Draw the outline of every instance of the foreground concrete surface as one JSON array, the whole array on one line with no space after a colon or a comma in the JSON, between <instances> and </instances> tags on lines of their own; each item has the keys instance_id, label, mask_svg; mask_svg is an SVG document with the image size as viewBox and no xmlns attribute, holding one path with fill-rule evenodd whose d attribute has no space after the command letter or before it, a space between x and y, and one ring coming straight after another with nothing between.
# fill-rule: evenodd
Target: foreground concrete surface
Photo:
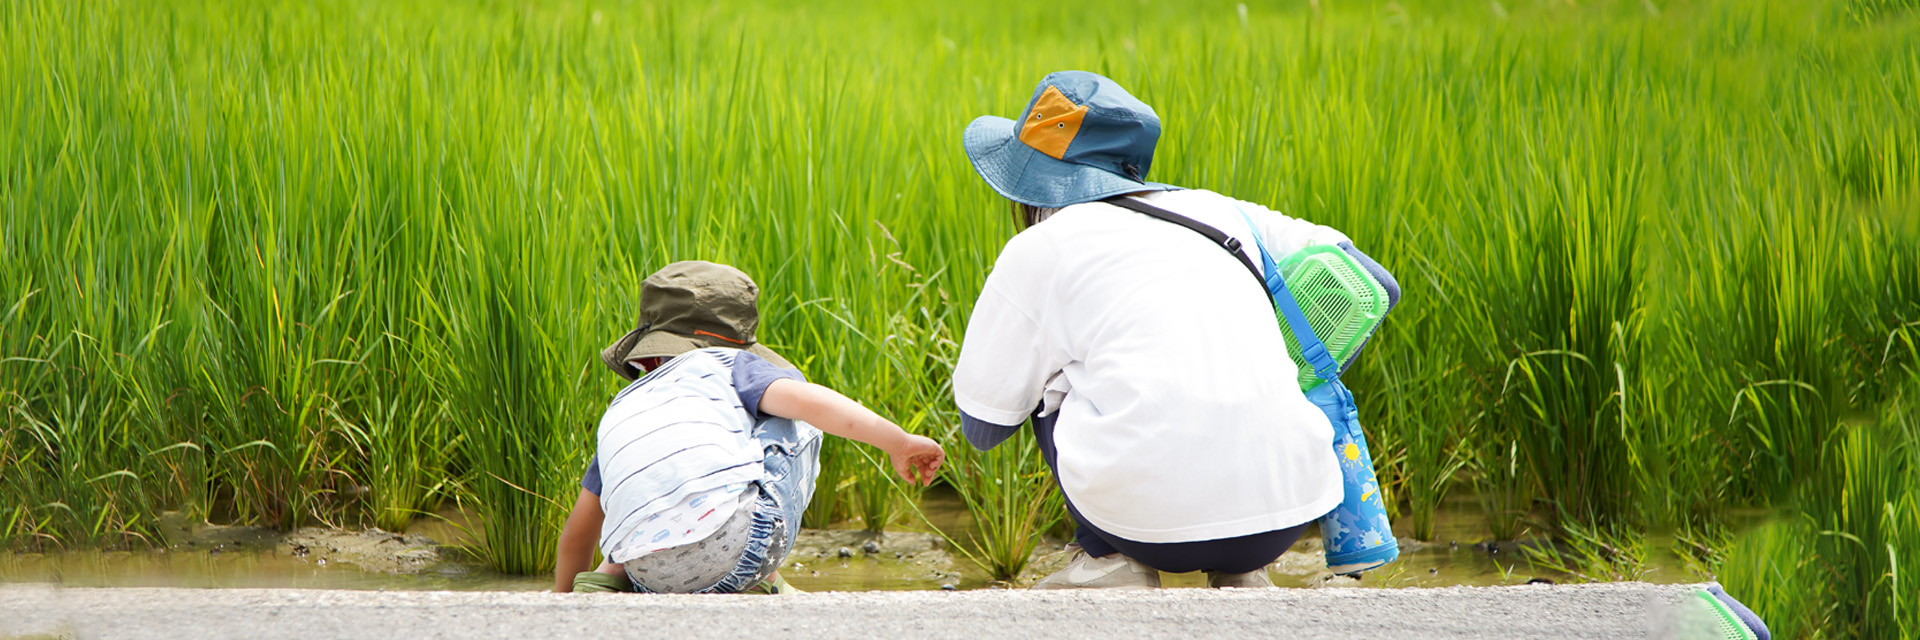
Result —
<instances>
[{"instance_id":1,"label":"foreground concrete surface","mask_svg":"<svg viewBox=\"0 0 1920 640\"><path fill-rule=\"evenodd\" d=\"M1380 640L1395 638L1684 638L1673 630L1674 605L1694 586L1615 583L1590 585L1392 589L1300 589L1055 592L1016 591L815 593L787 596L684 596L588 595L527 592L410 592L212 589L58 589L42 586L0 586L0 638L41 636L85 638L571 638L892 638L973 640L1059 638L1323 637Z\"/></svg>"}]
</instances>

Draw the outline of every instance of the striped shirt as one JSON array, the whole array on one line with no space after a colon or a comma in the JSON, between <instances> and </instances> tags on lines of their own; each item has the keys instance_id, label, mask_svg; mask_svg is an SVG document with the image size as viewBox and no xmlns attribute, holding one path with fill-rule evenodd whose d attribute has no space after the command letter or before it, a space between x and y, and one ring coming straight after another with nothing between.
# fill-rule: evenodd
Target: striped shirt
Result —
<instances>
[{"instance_id":1,"label":"striped shirt","mask_svg":"<svg viewBox=\"0 0 1920 640\"><path fill-rule=\"evenodd\" d=\"M772 381L784 378L804 380L797 371L779 368L745 351L712 347L680 355L622 390L611 402L598 429L598 452L582 486L599 496L606 516L601 531L601 549L612 562L626 562L659 550L694 542L711 534L734 513L746 484L762 479L764 451L752 435L760 398Z\"/></svg>"}]
</instances>

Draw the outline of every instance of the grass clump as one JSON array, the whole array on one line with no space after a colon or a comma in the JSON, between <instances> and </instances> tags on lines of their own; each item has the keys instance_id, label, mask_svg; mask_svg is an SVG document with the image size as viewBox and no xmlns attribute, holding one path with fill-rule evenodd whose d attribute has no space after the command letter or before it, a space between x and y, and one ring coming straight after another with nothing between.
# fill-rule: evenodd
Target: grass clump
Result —
<instances>
[{"instance_id":1,"label":"grass clump","mask_svg":"<svg viewBox=\"0 0 1920 640\"><path fill-rule=\"evenodd\" d=\"M1912 604L1920 593L1907 569L1920 557L1920 503L1914 499L1920 488L1920 420L1909 398L1901 400L1877 422L1847 425L1822 454L1824 465L1801 490L1787 519L1749 533L1734 542L1717 574L1734 593L1750 594L1748 602L1783 637L1914 637L1920 614Z\"/></svg>"}]
</instances>

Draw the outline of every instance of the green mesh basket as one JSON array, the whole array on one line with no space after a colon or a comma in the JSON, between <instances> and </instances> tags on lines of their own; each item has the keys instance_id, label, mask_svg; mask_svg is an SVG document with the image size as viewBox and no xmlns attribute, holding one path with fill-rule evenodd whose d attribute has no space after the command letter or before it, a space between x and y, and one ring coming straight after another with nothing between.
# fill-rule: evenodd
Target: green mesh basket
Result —
<instances>
[{"instance_id":1,"label":"green mesh basket","mask_svg":"<svg viewBox=\"0 0 1920 640\"><path fill-rule=\"evenodd\" d=\"M1377 328L1388 307L1388 298L1385 290L1357 261L1337 246L1317 245L1307 247L1280 260L1277 266L1312 328L1336 362L1345 368L1365 338ZM1289 351L1300 370L1300 382L1302 390L1309 390L1323 383L1301 355L1302 349L1285 319L1281 316L1280 321Z\"/></svg>"}]
</instances>

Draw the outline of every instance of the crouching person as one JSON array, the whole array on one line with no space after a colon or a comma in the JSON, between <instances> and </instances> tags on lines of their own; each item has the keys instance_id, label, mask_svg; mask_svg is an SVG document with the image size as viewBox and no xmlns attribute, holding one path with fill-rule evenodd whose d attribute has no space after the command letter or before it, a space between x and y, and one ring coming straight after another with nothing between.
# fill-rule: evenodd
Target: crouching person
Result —
<instances>
[{"instance_id":1,"label":"crouching person","mask_svg":"<svg viewBox=\"0 0 1920 640\"><path fill-rule=\"evenodd\" d=\"M581 483L582 489L562 531L556 554L555 591L626 591L668 593L792 592L776 571L797 538L801 517L813 493L821 431L876 446L888 454L897 473L910 482L929 484L944 462L944 451L930 439L906 433L893 423L829 388L807 382L788 362L755 341L757 286L739 269L707 262L689 261L670 264L642 282L640 326L601 353L606 365L632 382L612 399L597 431L597 452ZM589 571L596 542L606 561Z\"/></svg>"}]
</instances>

